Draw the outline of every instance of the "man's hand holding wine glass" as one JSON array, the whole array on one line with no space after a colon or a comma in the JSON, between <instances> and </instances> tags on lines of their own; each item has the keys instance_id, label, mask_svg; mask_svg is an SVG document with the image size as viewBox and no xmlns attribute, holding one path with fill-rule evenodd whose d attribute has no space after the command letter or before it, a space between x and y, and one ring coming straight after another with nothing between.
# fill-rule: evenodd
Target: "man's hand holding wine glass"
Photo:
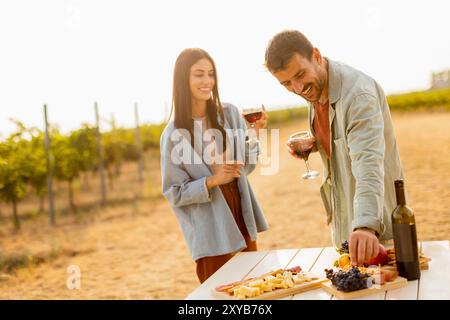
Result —
<instances>
[{"instance_id":1,"label":"man's hand holding wine glass","mask_svg":"<svg viewBox=\"0 0 450 320\"><path fill-rule=\"evenodd\" d=\"M293 147L294 147L292 143L287 142L287 149L290 154L294 157L298 159L304 159L295 152ZM311 151L311 153L319 151L318 150L316 140L316 139L313 135L311 138L313 145Z\"/></svg>"},{"instance_id":2,"label":"man's hand holding wine glass","mask_svg":"<svg viewBox=\"0 0 450 320\"><path fill-rule=\"evenodd\" d=\"M308 180L317 178L320 174L314 170L310 170L308 159L309 155L316 147L316 138L308 131L300 131L292 134L289 138L287 143L288 147L288 151L295 157L299 159L303 159L305 162L307 168L307 172L301 176L302 178Z\"/></svg>"}]
</instances>

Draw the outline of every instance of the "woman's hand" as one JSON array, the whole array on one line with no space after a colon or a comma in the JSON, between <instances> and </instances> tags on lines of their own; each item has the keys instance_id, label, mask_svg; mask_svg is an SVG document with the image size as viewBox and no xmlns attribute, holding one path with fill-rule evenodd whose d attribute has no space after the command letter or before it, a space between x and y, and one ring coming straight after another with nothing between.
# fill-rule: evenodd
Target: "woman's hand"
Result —
<instances>
[{"instance_id":1,"label":"woman's hand","mask_svg":"<svg viewBox=\"0 0 450 320\"><path fill-rule=\"evenodd\" d=\"M254 127L258 132L259 130L260 129L265 129L267 126L267 122L268 116L265 108L263 104L262 106L262 114L261 118L254 123Z\"/></svg>"},{"instance_id":2,"label":"woman's hand","mask_svg":"<svg viewBox=\"0 0 450 320\"><path fill-rule=\"evenodd\" d=\"M218 171L214 175L207 177L206 182L208 189L212 189L214 187L229 183L234 179L240 177L240 170L244 165L238 162L228 163L220 165Z\"/></svg>"}]
</instances>

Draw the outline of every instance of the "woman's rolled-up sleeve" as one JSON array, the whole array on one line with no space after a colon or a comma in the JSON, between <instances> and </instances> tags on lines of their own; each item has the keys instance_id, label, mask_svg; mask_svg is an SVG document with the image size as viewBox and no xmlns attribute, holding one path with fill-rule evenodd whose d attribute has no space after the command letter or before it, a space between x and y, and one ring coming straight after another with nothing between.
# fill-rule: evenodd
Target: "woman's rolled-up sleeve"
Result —
<instances>
[{"instance_id":1,"label":"woman's rolled-up sleeve","mask_svg":"<svg viewBox=\"0 0 450 320\"><path fill-rule=\"evenodd\" d=\"M162 135L160 146L161 154L162 192L165 198L175 207L180 207L193 204L211 202L211 196L206 184L206 176L198 179L192 179L184 168L180 158L176 154L172 152L174 146L169 137ZM172 159L172 157L177 157L177 159Z\"/></svg>"}]
</instances>

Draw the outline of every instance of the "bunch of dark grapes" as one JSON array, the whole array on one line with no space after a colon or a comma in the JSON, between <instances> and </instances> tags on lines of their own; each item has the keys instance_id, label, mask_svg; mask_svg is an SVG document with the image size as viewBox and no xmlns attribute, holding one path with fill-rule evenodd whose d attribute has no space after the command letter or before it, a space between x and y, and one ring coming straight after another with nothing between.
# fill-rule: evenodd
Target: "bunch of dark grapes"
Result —
<instances>
[{"instance_id":1,"label":"bunch of dark grapes","mask_svg":"<svg viewBox=\"0 0 450 320\"><path fill-rule=\"evenodd\" d=\"M367 288L368 286L368 280L370 276L366 273L361 273L357 267L353 267L353 268L346 272L341 270L335 272L331 269L325 269L326 277L331 280L333 285L339 290L345 292L349 292Z\"/></svg>"},{"instance_id":2,"label":"bunch of dark grapes","mask_svg":"<svg viewBox=\"0 0 450 320\"><path fill-rule=\"evenodd\" d=\"M337 250L340 255L341 253L341 255L346 253L347 255L349 252L349 244L347 240L345 240Z\"/></svg>"}]
</instances>

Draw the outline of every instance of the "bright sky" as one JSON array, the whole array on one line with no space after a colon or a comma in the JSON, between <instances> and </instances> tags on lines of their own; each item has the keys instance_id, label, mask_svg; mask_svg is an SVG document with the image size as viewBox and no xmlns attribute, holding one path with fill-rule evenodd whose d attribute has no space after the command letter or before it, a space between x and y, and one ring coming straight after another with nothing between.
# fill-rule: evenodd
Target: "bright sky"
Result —
<instances>
[{"instance_id":1,"label":"bright sky","mask_svg":"<svg viewBox=\"0 0 450 320\"><path fill-rule=\"evenodd\" d=\"M300 98L285 91L263 67L265 46L274 33L290 28L301 30L325 56L348 63L374 77L388 93L425 89L429 86L431 72L450 68L450 43L448 36L450 29L450 2L442 0L402 1L370 1L234 0L139 1L135 0L112 1L78 0L16 0L0 2L0 132L4 135L12 131L15 126L7 120L11 117L42 128L42 104L48 103L50 122L59 124L64 132L78 127L83 122L94 122L94 101L98 101L102 118L109 119L113 113L119 125L132 126L134 122L133 103L138 102L142 122L161 122L171 101L171 86L173 66L177 56L185 47L201 47L210 53L215 60L218 70L220 95L223 101L234 103L239 107L264 104L270 108L305 103Z\"/></svg>"}]
</instances>

